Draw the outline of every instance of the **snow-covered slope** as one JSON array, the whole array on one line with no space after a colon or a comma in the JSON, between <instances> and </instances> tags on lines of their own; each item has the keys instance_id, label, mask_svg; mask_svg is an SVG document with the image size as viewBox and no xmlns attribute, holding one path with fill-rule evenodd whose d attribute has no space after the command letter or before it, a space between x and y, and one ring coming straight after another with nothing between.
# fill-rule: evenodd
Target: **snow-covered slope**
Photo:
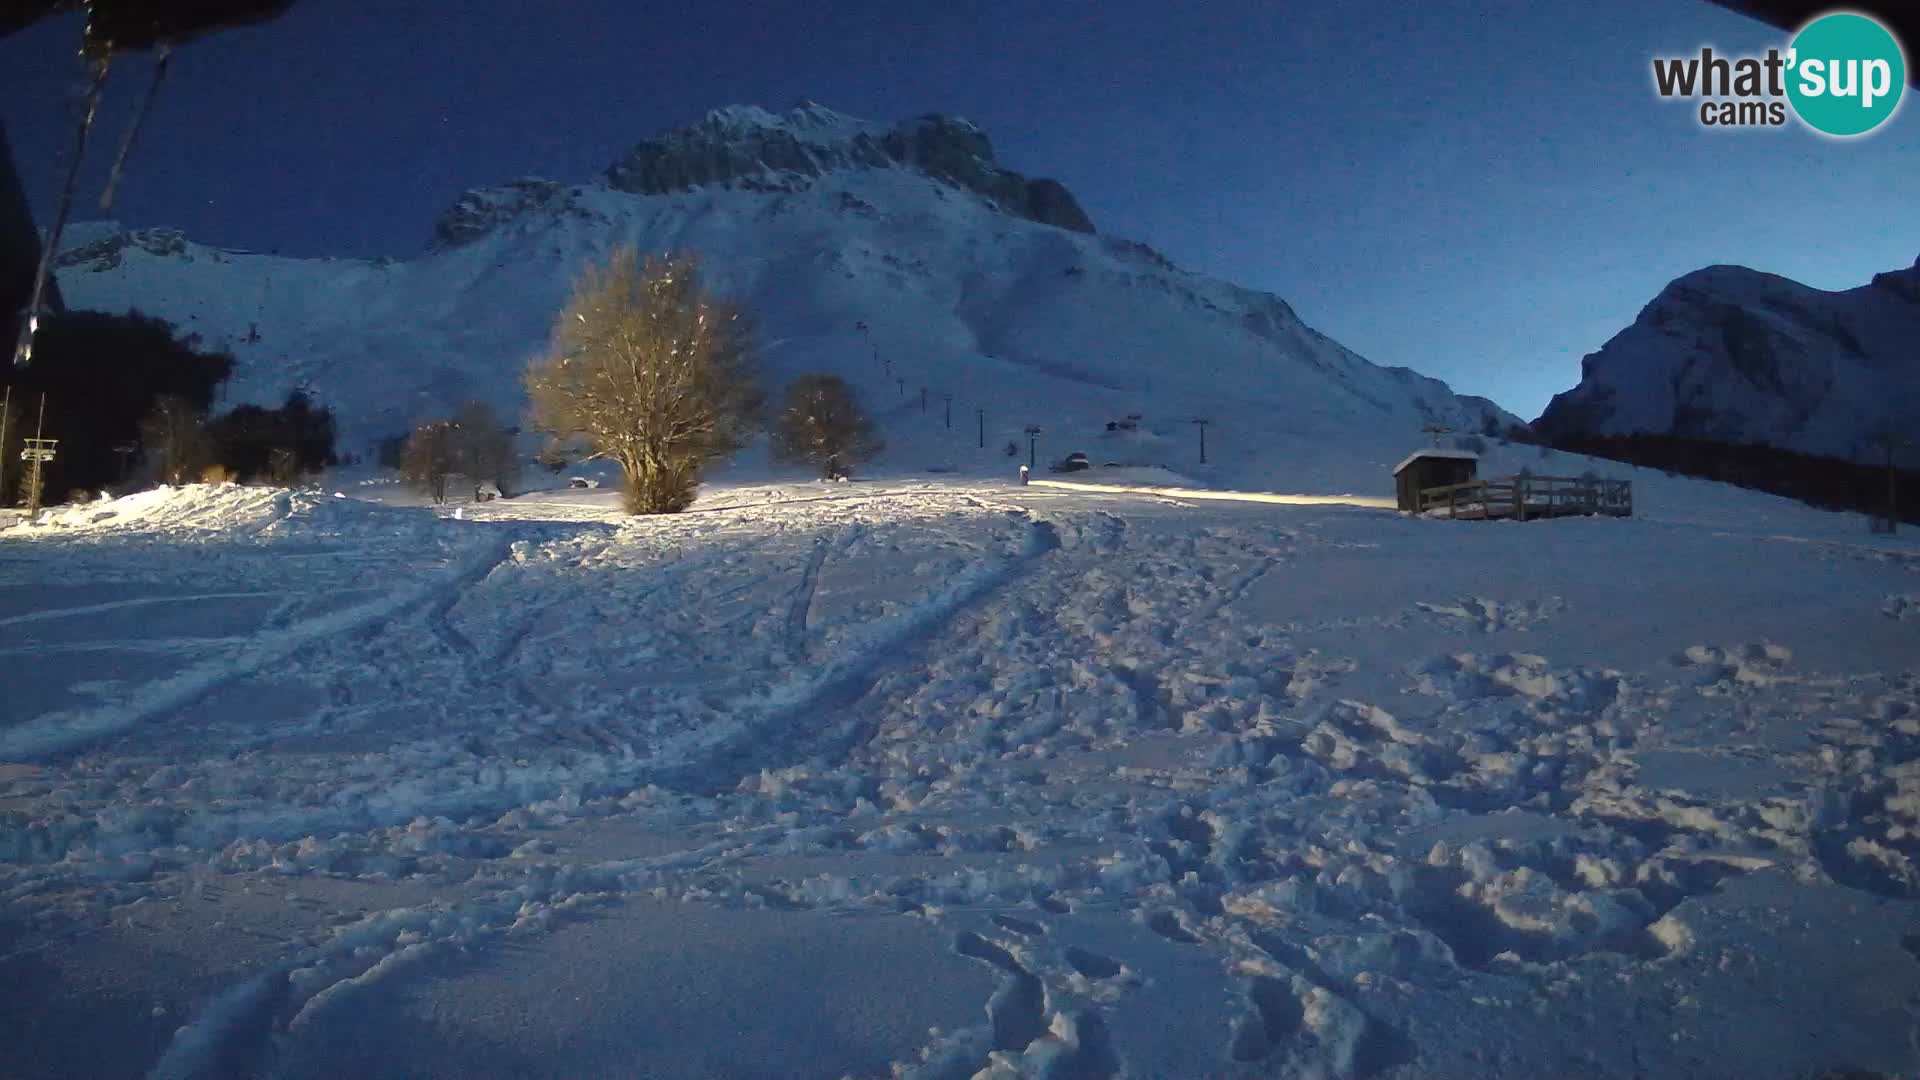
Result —
<instances>
[{"instance_id":1,"label":"snow-covered slope","mask_svg":"<svg viewBox=\"0 0 1920 1080\"><path fill-rule=\"evenodd\" d=\"M1872 454L1869 436L1883 424L1912 429L1920 396L1920 367L1913 352L1920 339L1920 260L1911 268L1877 275L1870 285L1838 292L1820 291L1781 277L1734 266L1712 266L1677 279L1640 313L1636 321L1583 361L1582 383L1553 400L1537 424L1549 435L1658 433L1775 447L1853 459Z\"/></svg>"},{"instance_id":2,"label":"snow-covered slope","mask_svg":"<svg viewBox=\"0 0 1920 1080\"><path fill-rule=\"evenodd\" d=\"M1179 269L1144 245L1097 234L1063 186L1021 177L996 163L985 135L965 121L930 116L890 129L806 104L784 114L734 107L626 153L598 182L571 185L531 179L463 196L438 225L424 254L409 260L294 259L199 246L173 230L75 227L58 269L74 307L158 314L240 359L229 400L273 400L302 383L338 409L350 450L474 396L517 412L521 367L541 349L576 272L620 243L651 251L690 249L705 257L711 284L743 301L759 319L770 378L823 369L847 375L879 414L892 468L1005 471L1002 448L1032 423L1047 428L1039 452L1056 458L1073 449L1139 464L1197 465L1192 417L1207 415L1213 471L1266 488L1279 461L1304 483L1342 483L1314 461L1362 462L1370 482L1435 418L1463 431L1514 420L1484 399L1459 397L1435 379L1373 365L1305 325L1281 299ZM1098 443L1107 421L1136 412L1146 419L1124 446Z\"/></svg>"},{"instance_id":3,"label":"snow-covered slope","mask_svg":"<svg viewBox=\"0 0 1920 1080\"><path fill-rule=\"evenodd\" d=\"M1169 501L960 480L706 487L692 513L625 519L614 492L553 490L442 512L318 493L207 485L122 497L0 533L0 983L0 1070L12 1078L792 1077L909 1080L1613 1080L1913 1076L1920 976L1920 556L1910 536L1868 537L1856 517L1656 472L1636 486L1637 517L1470 525L1353 507Z\"/></svg>"}]
</instances>

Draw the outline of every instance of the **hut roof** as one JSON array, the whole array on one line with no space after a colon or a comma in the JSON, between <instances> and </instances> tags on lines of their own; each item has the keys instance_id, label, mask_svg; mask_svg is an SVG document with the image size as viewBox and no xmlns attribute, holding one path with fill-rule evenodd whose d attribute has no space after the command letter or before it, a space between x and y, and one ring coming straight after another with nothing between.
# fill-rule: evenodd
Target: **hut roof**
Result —
<instances>
[{"instance_id":1,"label":"hut roof","mask_svg":"<svg viewBox=\"0 0 1920 1080\"><path fill-rule=\"evenodd\" d=\"M1416 451L1394 466L1393 472L1396 476L1414 462L1424 458L1436 458L1460 460L1477 461L1479 456L1472 451L1436 448L1429 448Z\"/></svg>"}]
</instances>

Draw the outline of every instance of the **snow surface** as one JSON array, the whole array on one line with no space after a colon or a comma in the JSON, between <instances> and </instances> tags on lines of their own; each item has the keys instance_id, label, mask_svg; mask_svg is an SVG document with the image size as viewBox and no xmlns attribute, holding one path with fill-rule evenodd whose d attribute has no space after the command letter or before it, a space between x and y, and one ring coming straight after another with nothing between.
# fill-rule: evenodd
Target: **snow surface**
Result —
<instances>
[{"instance_id":1,"label":"snow surface","mask_svg":"<svg viewBox=\"0 0 1920 1080\"><path fill-rule=\"evenodd\" d=\"M1920 983L1920 554L1909 534L1871 538L1860 521L1725 487L1635 472L1637 518L1459 524L1362 507L1201 501L945 478L828 484L742 479L710 486L688 514L626 520L612 491L564 489L436 511L393 486L338 478L323 492L196 485L55 512L0 532L0 1014L7 1076L1292 1077L1795 1077L1842 1064L1912 1075ZM1492 470L1534 461L1535 451L1494 447Z\"/></svg>"}]
</instances>

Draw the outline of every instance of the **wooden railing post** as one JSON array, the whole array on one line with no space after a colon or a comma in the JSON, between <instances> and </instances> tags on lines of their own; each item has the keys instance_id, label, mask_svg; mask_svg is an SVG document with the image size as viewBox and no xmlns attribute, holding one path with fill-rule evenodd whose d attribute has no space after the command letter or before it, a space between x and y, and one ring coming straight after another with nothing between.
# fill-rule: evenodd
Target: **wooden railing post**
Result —
<instances>
[{"instance_id":1,"label":"wooden railing post","mask_svg":"<svg viewBox=\"0 0 1920 1080\"><path fill-rule=\"evenodd\" d=\"M1416 505L1422 514L1445 506L1451 519L1473 511L1476 520L1501 517L1500 508L1508 505L1512 519L1526 521L1542 517L1550 519L1571 514L1633 516L1632 482L1598 478L1541 477L1522 474L1496 481L1480 479L1461 484L1439 485L1417 490ZM1530 501L1536 493L1543 499L1539 513L1534 513Z\"/></svg>"}]
</instances>

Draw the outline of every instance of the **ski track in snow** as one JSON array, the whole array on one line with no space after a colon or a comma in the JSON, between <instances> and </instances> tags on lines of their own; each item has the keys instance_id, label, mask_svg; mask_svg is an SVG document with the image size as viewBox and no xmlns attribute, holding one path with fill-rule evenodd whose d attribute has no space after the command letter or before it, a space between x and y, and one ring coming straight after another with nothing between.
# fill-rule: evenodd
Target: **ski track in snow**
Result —
<instances>
[{"instance_id":1,"label":"ski track in snow","mask_svg":"<svg viewBox=\"0 0 1920 1080\"><path fill-rule=\"evenodd\" d=\"M433 964L557 947L569 925L628 899L928 921L994 984L970 1024L933 1032L893 1069L903 1077L1610 1075L1684 1071L1666 1032L1681 1023L1737 1071L1790 1075L1850 1059L1901 1068L1920 971L1901 947L1920 888L1920 689L1903 561L1847 558L1817 603L1768 620L1736 590L1757 573L1702 538L1691 575L1722 574L1723 602L1705 590L1652 613L1613 582L1662 572L1673 550L1627 548L1581 523L1464 527L1321 510L1050 497L980 486L840 498L767 500L655 521L539 521L533 500L474 508L465 523L321 504L221 538L134 527L11 552L0 582L49 580L55 564L179 592L180 602L289 595L252 626L201 639L141 638L138 617L169 596L0 613L0 627L71 625L78 639L6 647L52 664L139 650L183 665L144 684L101 683L112 702L15 718L0 726L0 968L52 959L140 926L246 944L246 964L206 955L198 989L154 988L172 1020L148 1033L152 1077L276 1075L295 1052L352 1029L358 1000L414 987ZM1854 992L1771 956L1790 939L1764 913L1805 910L1808 925L1840 922L1876 983ZM1817 1014L1828 1043L1724 1034ZM1435 581L1416 557L1449 544L1460 563L1502 571ZM202 491L160 519L217 524L222 505ZM1624 1018L1609 1041L1560 1037L1605 1017ZM1820 544L1777 545L1782 576ZM1415 565L1385 585L1385 548ZM309 560L315 542L363 557Z\"/></svg>"},{"instance_id":2,"label":"ski track in snow","mask_svg":"<svg viewBox=\"0 0 1920 1080\"><path fill-rule=\"evenodd\" d=\"M824 537L816 539L812 553L795 588L786 623L786 644L790 655L797 659L805 660L807 621L809 616L820 571L825 562L836 549L843 552L859 539L861 529L851 526L842 531L840 535L831 539Z\"/></svg>"},{"instance_id":3,"label":"ski track in snow","mask_svg":"<svg viewBox=\"0 0 1920 1080\"><path fill-rule=\"evenodd\" d=\"M237 657L208 661L141 690L125 701L111 707L57 712L0 731L0 758L31 759L63 752L181 709L226 684L253 674L314 642L339 635L349 635L373 625L425 599L456 593L462 578L491 569L491 564L483 559L448 574L445 582L437 581L328 616L317 617L272 634L255 636Z\"/></svg>"},{"instance_id":4,"label":"ski track in snow","mask_svg":"<svg viewBox=\"0 0 1920 1080\"><path fill-rule=\"evenodd\" d=\"M229 599L250 598L279 595L271 592L232 592L228 593L209 593L159 597L143 597L83 606L38 611L0 618L0 627L9 627L46 621L92 615L147 605Z\"/></svg>"}]
</instances>

